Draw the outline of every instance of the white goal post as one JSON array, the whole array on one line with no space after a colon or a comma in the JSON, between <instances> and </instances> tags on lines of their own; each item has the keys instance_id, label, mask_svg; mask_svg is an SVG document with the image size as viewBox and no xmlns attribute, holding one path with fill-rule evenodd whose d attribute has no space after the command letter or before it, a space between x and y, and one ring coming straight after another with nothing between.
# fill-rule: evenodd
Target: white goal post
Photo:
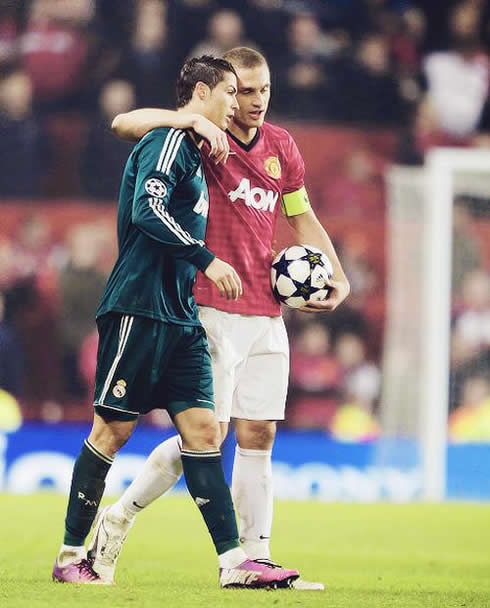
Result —
<instances>
[{"instance_id":1,"label":"white goal post","mask_svg":"<svg viewBox=\"0 0 490 608\"><path fill-rule=\"evenodd\" d=\"M468 193L490 198L490 151L481 149L437 148L428 153L424 168L392 167L387 174L387 310L383 372L383 386L380 415L386 437L408 439L413 441L415 455L413 465L420 474L420 498L431 501L444 500L446 492L447 423L449 396L449 361L451 302L452 213L455 194Z\"/></svg>"}]
</instances>

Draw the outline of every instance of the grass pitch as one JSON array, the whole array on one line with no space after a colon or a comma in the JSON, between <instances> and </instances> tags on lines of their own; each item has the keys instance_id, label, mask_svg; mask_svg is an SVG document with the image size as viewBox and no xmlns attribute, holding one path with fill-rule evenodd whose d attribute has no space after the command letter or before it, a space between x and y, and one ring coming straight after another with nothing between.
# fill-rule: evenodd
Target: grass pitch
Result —
<instances>
[{"instance_id":1,"label":"grass pitch","mask_svg":"<svg viewBox=\"0 0 490 608\"><path fill-rule=\"evenodd\" d=\"M1 608L74 607L113 608L132 607L143 608L156 606L215 608L295 607L350 608L390 607L403 608L490 608L490 507L482 505L446 504L442 505L373 505L277 502L272 550L276 560L300 570L305 579L323 581L327 587L326 592L220 590L217 585L217 564L213 549L197 509L188 496L176 496L161 500L139 516L120 557L116 587L59 585L50 582L51 569L61 538L66 500L62 497L47 494L31 496L0 496L0 604Z\"/></svg>"}]
</instances>

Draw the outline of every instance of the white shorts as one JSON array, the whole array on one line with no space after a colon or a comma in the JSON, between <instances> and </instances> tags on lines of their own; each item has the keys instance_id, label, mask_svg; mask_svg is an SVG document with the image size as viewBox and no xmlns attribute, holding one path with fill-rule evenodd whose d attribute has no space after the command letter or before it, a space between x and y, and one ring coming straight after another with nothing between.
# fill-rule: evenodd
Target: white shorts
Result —
<instances>
[{"instance_id":1,"label":"white shorts","mask_svg":"<svg viewBox=\"0 0 490 608\"><path fill-rule=\"evenodd\" d=\"M284 420L289 371L289 349L287 333L282 317L273 317L232 314L209 307L199 307L200 319L206 331L213 363L213 376L216 414L220 422L229 422L231 418L255 420Z\"/></svg>"}]
</instances>

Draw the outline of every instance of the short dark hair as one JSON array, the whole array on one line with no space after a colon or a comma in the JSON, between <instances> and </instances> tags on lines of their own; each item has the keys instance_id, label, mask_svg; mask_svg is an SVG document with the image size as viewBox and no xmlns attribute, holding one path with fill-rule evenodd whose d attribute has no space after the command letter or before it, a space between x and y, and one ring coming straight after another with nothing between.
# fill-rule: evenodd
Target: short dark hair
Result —
<instances>
[{"instance_id":1,"label":"short dark hair","mask_svg":"<svg viewBox=\"0 0 490 608\"><path fill-rule=\"evenodd\" d=\"M178 108L185 106L191 100L195 87L198 82L202 82L208 85L212 89L220 82L224 80L224 73L230 72L236 75L235 69L227 60L207 55L191 59L184 64L181 70L177 83L176 91L177 103Z\"/></svg>"},{"instance_id":2,"label":"short dark hair","mask_svg":"<svg viewBox=\"0 0 490 608\"><path fill-rule=\"evenodd\" d=\"M224 53L223 58L230 62L235 66L238 66L244 68L254 68L261 65L266 65L268 68L267 60L261 53L254 49L242 46L233 48Z\"/></svg>"}]
</instances>

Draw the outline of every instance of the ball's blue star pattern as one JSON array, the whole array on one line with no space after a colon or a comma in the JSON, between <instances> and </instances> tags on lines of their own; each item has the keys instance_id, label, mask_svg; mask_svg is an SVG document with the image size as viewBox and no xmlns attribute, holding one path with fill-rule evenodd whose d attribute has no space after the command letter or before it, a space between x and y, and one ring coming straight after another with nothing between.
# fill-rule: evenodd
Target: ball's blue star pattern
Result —
<instances>
[{"instance_id":1,"label":"ball's blue star pattern","mask_svg":"<svg viewBox=\"0 0 490 608\"><path fill-rule=\"evenodd\" d=\"M296 289L293 293L288 296L284 296L278 292L277 288L274 286L274 294L280 301L284 301L291 297L302 297L306 302L310 299L312 295L321 290L323 288L311 287L311 275L303 282L296 281L289 275L289 266L293 261L300 260L304 260L308 261L311 271L318 265L324 266L321 255L305 248L306 253L302 256L293 260L288 260L284 255L276 262L272 266L276 271L276 283L281 275L285 276L292 282Z\"/></svg>"},{"instance_id":2,"label":"ball's blue star pattern","mask_svg":"<svg viewBox=\"0 0 490 608\"><path fill-rule=\"evenodd\" d=\"M290 261L286 259L284 255L282 255L280 259L275 263L271 266L276 270L278 278L281 275L289 276L288 269L288 268Z\"/></svg>"}]
</instances>

